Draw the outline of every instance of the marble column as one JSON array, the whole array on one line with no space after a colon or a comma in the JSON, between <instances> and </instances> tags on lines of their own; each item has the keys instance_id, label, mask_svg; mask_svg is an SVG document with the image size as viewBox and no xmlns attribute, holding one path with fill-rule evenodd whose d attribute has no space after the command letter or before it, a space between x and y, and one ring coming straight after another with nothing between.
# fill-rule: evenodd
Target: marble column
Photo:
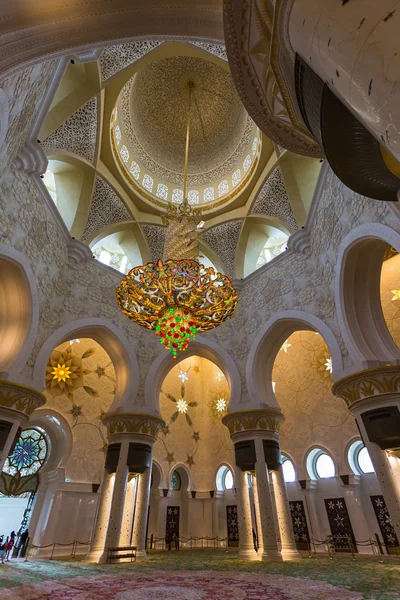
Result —
<instances>
[{"instance_id":1,"label":"marble column","mask_svg":"<svg viewBox=\"0 0 400 600\"><path fill-rule=\"evenodd\" d=\"M0 419L4 424L2 430L8 434L0 439L3 439L0 449L0 474L14 442L19 428L24 426L29 419L34 410L45 404L46 400L42 394L34 389L10 381L0 380Z\"/></svg>"},{"instance_id":2,"label":"marble column","mask_svg":"<svg viewBox=\"0 0 400 600\"><path fill-rule=\"evenodd\" d=\"M128 482L125 498L123 514L121 531L119 545L122 546L127 546L131 545L132 530L134 517L137 486L138 478L132 476Z\"/></svg>"},{"instance_id":3,"label":"marble column","mask_svg":"<svg viewBox=\"0 0 400 600\"><path fill-rule=\"evenodd\" d=\"M241 467L235 466L235 481L237 493L237 506L239 537L239 557L244 559L257 560L258 558L257 554L254 548L252 529L253 529L252 524L250 500L247 478L247 472L242 471Z\"/></svg>"},{"instance_id":4,"label":"marble column","mask_svg":"<svg viewBox=\"0 0 400 600\"><path fill-rule=\"evenodd\" d=\"M298 560L300 555L296 547L287 491L286 484L284 478L282 465L280 465L277 470L272 472L272 477L277 515L281 540L281 552L283 560Z\"/></svg>"},{"instance_id":5,"label":"marble column","mask_svg":"<svg viewBox=\"0 0 400 600\"><path fill-rule=\"evenodd\" d=\"M99 494L100 495L96 519L95 518L94 533L87 561L97 563L102 555L104 550L109 521L115 478L115 473L109 473L105 470L103 477Z\"/></svg>"},{"instance_id":6,"label":"marble column","mask_svg":"<svg viewBox=\"0 0 400 600\"><path fill-rule=\"evenodd\" d=\"M147 524L149 505L151 478L152 468L147 468L139 477L137 492L136 508L135 513L132 540L132 545L137 547L136 558L139 560L144 560L147 558L146 549L146 540Z\"/></svg>"},{"instance_id":7,"label":"marble column","mask_svg":"<svg viewBox=\"0 0 400 600\"><path fill-rule=\"evenodd\" d=\"M260 436L255 438L256 459L255 470L257 482L257 494L259 507L261 518L261 533L263 545L263 550L261 557L261 561L278 561L282 560L282 556L278 546L275 528L274 515L274 509L272 501L268 469L265 460L263 444L263 440Z\"/></svg>"},{"instance_id":8,"label":"marble column","mask_svg":"<svg viewBox=\"0 0 400 600\"><path fill-rule=\"evenodd\" d=\"M107 548L119 547L124 508L128 479L128 470L127 461L129 445L129 440L122 440L121 445L117 468L114 477L114 481L110 513L106 536L105 537L105 546L103 554L101 558L101 562L105 562L107 558Z\"/></svg>"},{"instance_id":9,"label":"marble column","mask_svg":"<svg viewBox=\"0 0 400 600\"><path fill-rule=\"evenodd\" d=\"M257 535L258 547L257 551L260 557L262 556L264 550L263 541L263 537L261 534L262 529L261 522L261 515L259 503L258 499L257 480L253 473L252 479L254 494L254 500L255 516L257 528Z\"/></svg>"},{"instance_id":10,"label":"marble column","mask_svg":"<svg viewBox=\"0 0 400 600\"><path fill-rule=\"evenodd\" d=\"M355 418L363 440L369 452L393 526L400 540L400 460L395 454L390 452L391 444L397 446L399 434L398 430L390 432L386 438L385 434L386 430L393 427L391 419L399 419L400 405L400 366L385 366L377 368L370 369L349 375L334 383L332 390L335 395L343 399ZM379 413L380 423L379 429L370 424L368 413L375 410ZM385 411L393 417L385 417ZM393 443L393 432L397 438Z\"/></svg>"},{"instance_id":11,"label":"marble column","mask_svg":"<svg viewBox=\"0 0 400 600\"><path fill-rule=\"evenodd\" d=\"M400 28L400 0L367 0L363 2L323 0L293 0L289 21L289 38L294 51L299 54L330 88L341 101L345 104L384 147L400 162L400 133L398 125L400 121L400 88L398 84L400 69L400 54L398 50L398 32Z\"/></svg>"}]
</instances>

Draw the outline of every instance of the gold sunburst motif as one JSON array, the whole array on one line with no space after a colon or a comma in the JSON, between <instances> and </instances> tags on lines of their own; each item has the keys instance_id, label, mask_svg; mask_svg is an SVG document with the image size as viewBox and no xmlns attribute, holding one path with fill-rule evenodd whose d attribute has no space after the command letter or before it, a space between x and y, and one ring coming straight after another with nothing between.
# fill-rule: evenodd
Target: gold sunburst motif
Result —
<instances>
[{"instance_id":1,"label":"gold sunburst motif","mask_svg":"<svg viewBox=\"0 0 400 600\"><path fill-rule=\"evenodd\" d=\"M57 379L57 382L60 383L60 381L66 382L66 380L70 378L71 372L71 371L68 366L67 367L64 362L62 365L58 364L53 370L51 374L53 375L53 379Z\"/></svg>"},{"instance_id":2,"label":"gold sunburst motif","mask_svg":"<svg viewBox=\"0 0 400 600\"><path fill-rule=\"evenodd\" d=\"M400 289L396 289L398 290L391 290L391 292L393 295L392 299L390 300L394 301L400 299Z\"/></svg>"},{"instance_id":3,"label":"gold sunburst motif","mask_svg":"<svg viewBox=\"0 0 400 600\"><path fill-rule=\"evenodd\" d=\"M53 397L57 397L61 395L65 394L72 400L74 390L83 386L83 377L84 373L82 363L82 358L74 354L72 350L73 346L69 346L63 351L54 350L51 355L46 370L46 389Z\"/></svg>"}]
</instances>

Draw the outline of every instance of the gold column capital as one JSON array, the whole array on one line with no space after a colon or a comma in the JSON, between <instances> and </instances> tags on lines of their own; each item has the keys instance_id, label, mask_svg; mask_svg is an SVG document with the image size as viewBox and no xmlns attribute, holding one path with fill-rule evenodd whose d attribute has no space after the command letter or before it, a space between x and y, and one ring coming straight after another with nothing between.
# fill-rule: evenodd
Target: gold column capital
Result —
<instances>
[{"instance_id":1,"label":"gold column capital","mask_svg":"<svg viewBox=\"0 0 400 600\"><path fill-rule=\"evenodd\" d=\"M108 436L117 435L127 435L132 434L149 436L156 439L160 430L165 427L165 423L163 419L157 416L139 413L121 412L115 412L113 413L107 413L102 420L107 429Z\"/></svg>"},{"instance_id":2,"label":"gold column capital","mask_svg":"<svg viewBox=\"0 0 400 600\"><path fill-rule=\"evenodd\" d=\"M223 417L222 422L229 430L231 436L239 433L248 432L268 432L279 433L281 425L284 420L284 416L281 411L274 409L255 409L251 410L246 410L229 413Z\"/></svg>"},{"instance_id":3,"label":"gold column capital","mask_svg":"<svg viewBox=\"0 0 400 600\"><path fill-rule=\"evenodd\" d=\"M332 387L332 393L344 400L349 408L353 408L357 404L375 397L377 400L388 395L400 394L400 366L392 365L388 365L375 368L363 370L346 376L334 383Z\"/></svg>"},{"instance_id":4,"label":"gold column capital","mask_svg":"<svg viewBox=\"0 0 400 600\"><path fill-rule=\"evenodd\" d=\"M0 407L17 414L24 419L29 418L34 411L46 403L46 398L42 393L32 388L7 380L0 380Z\"/></svg>"}]
</instances>

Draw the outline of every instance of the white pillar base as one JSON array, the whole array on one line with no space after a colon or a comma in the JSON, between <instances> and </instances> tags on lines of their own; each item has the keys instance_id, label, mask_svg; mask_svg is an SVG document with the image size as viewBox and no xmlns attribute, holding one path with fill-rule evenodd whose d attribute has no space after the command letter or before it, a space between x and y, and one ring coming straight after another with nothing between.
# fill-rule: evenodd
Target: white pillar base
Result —
<instances>
[{"instance_id":1,"label":"white pillar base","mask_svg":"<svg viewBox=\"0 0 400 600\"><path fill-rule=\"evenodd\" d=\"M136 553L136 560L139 561L143 561L148 559L148 558L147 554L145 550L137 550Z\"/></svg>"},{"instance_id":2,"label":"white pillar base","mask_svg":"<svg viewBox=\"0 0 400 600\"><path fill-rule=\"evenodd\" d=\"M284 561L301 560L301 556L298 550L296 549L282 549L281 552L282 558Z\"/></svg>"},{"instance_id":3,"label":"white pillar base","mask_svg":"<svg viewBox=\"0 0 400 600\"><path fill-rule=\"evenodd\" d=\"M255 561L260 560L260 558L254 548L239 548L239 559L247 560L251 560Z\"/></svg>"},{"instance_id":4,"label":"white pillar base","mask_svg":"<svg viewBox=\"0 0 400 600\"><path fill-rule=\"evenodd\" d=\"M266 551L264 550L261 555L260 561L265 562L280 562L284 559L283 558L280 552L274 550L270 551Z\"/></svg>"},{"instance_id":5,"label":"white pillar base","mask_svg":"<svg viewBox=\"0 0 400 600\"><path fill-rule=\"evenodd\" d=\"M104 552L104 548L102 548L98 550L94 550L90 551L85 560L90 563L99 563Z\"/></svg>"}]
</instances>

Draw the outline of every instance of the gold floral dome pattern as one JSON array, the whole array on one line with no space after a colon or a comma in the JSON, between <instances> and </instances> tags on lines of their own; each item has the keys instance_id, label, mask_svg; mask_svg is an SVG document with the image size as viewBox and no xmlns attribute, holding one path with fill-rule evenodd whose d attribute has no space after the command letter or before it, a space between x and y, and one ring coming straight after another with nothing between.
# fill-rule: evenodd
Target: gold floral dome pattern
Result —
<instances>
[{"instance_id":1,"label":"gold floral dome pattern","mask_svg":"<svg viewBox=\"0 0 400 600\"><path fill-rule=\"evenodd\" d=\"M231 77L227 70L211 62L198 58L181 56L168 58L153 63L134 76L130 93L130 113L132 125L140 144L159 164L171 171L182 172L182 161L185 151L188 97L188 81L193 82L193 102L191 116L190 158L188 168L188 175L205 173L218 167L230 157L238 146L246 128L247 114L237 94Z\"/></svg>"},{"instance_id":2,"label":"gold floral dome pattern","mask_svg":"<svg viewBox=\"0 0 400 600\"><path fill-rule=\"evenodd\" d=\"M168 202L180 203L183 199L183 163L188 115L188 82L193 82L193 99L190 112L191 127L188 172L188 199L190 204L208 206L230 200L241 191L254 172L261 148L259 131L244 109L236 92L229 70L205 59L189 56L175 56L156 61L137 72L125 85L120 92L111 120L111 139L114 156L121 170L133 188L145 198L161 206Z\"/></svg>"}]
</instances>

